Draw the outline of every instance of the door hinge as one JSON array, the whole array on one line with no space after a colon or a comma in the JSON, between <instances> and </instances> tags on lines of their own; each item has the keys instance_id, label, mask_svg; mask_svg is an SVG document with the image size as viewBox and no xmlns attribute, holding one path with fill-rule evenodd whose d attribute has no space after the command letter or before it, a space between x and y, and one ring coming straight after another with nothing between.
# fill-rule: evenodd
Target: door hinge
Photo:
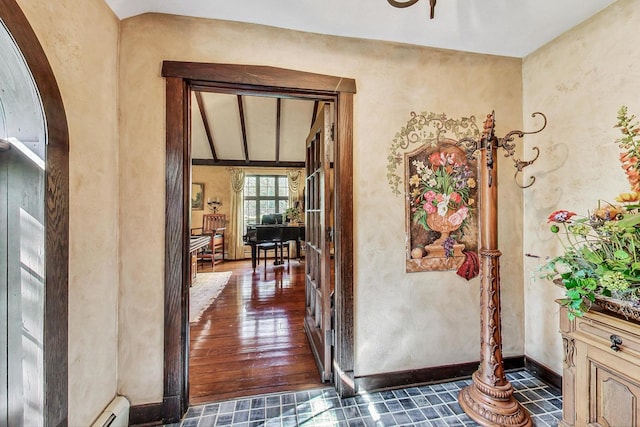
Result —
<instances>
[{"instance_id":1,"label":"door hinge","mask_svg":"<svg viewBox=\"0 0 640 427\"><path fill-rule=\"evenodd\" d=\"M331 347L332 346L334 347L336 344L336 334L335 329L331 329L326 331L326 343L329 343Z\"/></svg>"},{"instance_id":2,"label":"door hinge","mask_svg":"<svg viewBox=\"0 0 640 427\"><path fill-rule=\"evenodd\" d=\"M335 141L335 123L333 123L331 124L330 137L331 141Z\"/></svg>"},{"instance_id":3,"label":"door hinge","mask_svg":"<svg viewBox=\"0 0 640 427\"><path fill-rule=\"evenodd\" d=\"M333 242L334 240L334 230L332 227L328 226L326 229L326 241L329 242Z\"/></svg>"}]
</instances>

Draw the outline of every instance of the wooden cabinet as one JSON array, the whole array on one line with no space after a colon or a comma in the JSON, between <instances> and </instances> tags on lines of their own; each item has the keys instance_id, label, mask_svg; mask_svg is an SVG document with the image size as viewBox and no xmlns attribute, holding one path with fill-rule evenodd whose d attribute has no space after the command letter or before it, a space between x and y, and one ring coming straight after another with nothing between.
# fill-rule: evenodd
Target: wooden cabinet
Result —
<instances>
[{"instance_id":1,"label":"wooden cabinet","mask_svg":"<svg viewBox=\"0 0 640 427\"><path fill-rule=\"evenodd\" d=\"M560 326L564 347L563 376L563 419L558 426L593 426L630 427L640 425L640 324L595 307L582 317L569 322L566 309L561 308L560 317Z\"/></svg>"}]
</instances>

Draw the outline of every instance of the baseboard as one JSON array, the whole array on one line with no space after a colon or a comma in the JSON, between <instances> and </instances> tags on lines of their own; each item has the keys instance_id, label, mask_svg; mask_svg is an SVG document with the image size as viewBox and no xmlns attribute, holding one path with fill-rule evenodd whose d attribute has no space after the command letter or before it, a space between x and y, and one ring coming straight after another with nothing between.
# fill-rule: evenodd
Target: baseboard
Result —
<instances>
[{"instance_id":1,"label":"baseboard","mask_svg":"<svg viewBox=\"0 0 640 427\"><path fill-rule=\"evenodd\" d=\"M549 368L542 364L528 357L525 357L525 369L538 378L547 383L559 389L562 389L562 376L556 373Z\"/></svg>"},{"instance_id":2,"label":"baseboard","mask_svg":"<svg viewBox=\"0 0 640 427\"><path fill-rule=\"evenodd\" d=\"M147 426L155 426L163 424L162 413L162 402L154 403L130 406L129 425L138 427Z\"/></svg>"},{"instance_id":3,"label":"baseboard","mask_svg":"<svg viewBox=\"0 0 640 427\"><path fill-rule=\"evenodd\" d=\"M470 362L467 363L426 368L421 369L380 374L358 377L356 379L357 390L375 391L380 390L397 388L434 383L464 378L468 378L479 368L479 362ZM517 356L503 359L505 371L517 370L525 368L525 356Z\"/></svg>"}]
</instances>

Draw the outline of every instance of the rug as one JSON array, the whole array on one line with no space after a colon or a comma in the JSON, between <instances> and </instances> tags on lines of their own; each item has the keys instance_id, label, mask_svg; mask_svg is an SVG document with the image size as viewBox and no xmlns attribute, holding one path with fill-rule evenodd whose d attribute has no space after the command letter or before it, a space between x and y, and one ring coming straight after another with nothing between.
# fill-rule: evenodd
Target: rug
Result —
<instances>
[{"instance_id":1,"label":"rug","mask_svg":"<svg viewBox=\"0 0 640 427\"><path fill-rule=\"evenodd\" d=\"M227 272L198 273L190 289L190 313L189 318L190 323L198 321L205 309L211 305L227 284L233 272L229 271Z\"/></svg>"}]
</instances>

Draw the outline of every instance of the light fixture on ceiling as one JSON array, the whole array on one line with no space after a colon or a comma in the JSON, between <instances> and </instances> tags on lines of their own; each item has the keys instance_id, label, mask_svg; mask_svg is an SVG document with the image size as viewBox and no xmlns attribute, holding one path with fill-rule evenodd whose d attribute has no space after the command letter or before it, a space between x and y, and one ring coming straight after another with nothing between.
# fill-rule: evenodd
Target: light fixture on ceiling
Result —
<instances>
[{"instance_id":1,"label":"light fixture on ceiling","mask_svg":"<svg viewBox=\"0 0 640 427\"><path fill-rule=\"evenodd\" d=\"M420 0L408 0L403 2L401 1L391 0L387 0L389 4L395 7L400 8L404 8L409 7L417 3ZM437 0L429 0L430 2L430 18L432 19L434 18L434 14L436 3Z\"/></svg>"}]
</instances>

